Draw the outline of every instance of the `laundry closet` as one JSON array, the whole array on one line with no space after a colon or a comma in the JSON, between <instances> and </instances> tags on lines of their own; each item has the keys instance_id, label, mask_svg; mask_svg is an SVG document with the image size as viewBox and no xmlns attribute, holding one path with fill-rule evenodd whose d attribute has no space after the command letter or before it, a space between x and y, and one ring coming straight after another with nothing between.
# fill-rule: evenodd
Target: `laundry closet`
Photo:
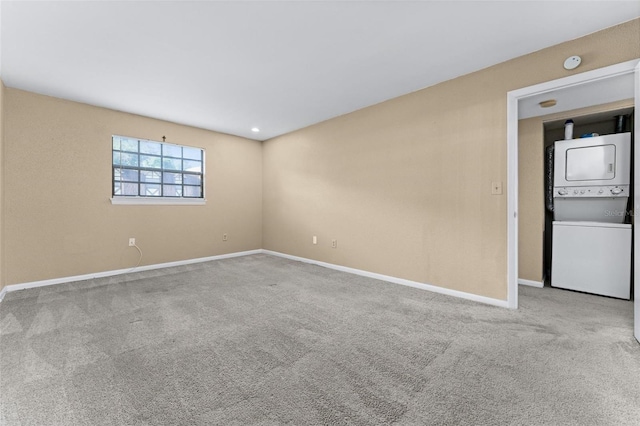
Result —
<instances>
[{"instance_id":1,"label":"laundry closet","mask_svg":"<svg viewBox=\"0 0 640 426\"><path fill-rule=\"evenodd\" d=\"M610 111L577 117L569 117L544 123L545 156L544 167L544 184L545 206L543 266L544 283L552 287L629 300L632 293L632 270L633 258L632 247L634 222L633 187L633 128L634 108L624 108L614 111Z\"/></svg>"}]
</instances>

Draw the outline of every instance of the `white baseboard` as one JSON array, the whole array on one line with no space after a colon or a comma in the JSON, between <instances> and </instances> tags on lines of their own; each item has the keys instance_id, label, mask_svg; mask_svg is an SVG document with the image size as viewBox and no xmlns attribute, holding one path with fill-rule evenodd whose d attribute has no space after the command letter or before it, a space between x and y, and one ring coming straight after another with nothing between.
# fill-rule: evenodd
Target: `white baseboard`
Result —
<instances>
[{"instance_id":1,"label":"white baseboard","mask_svg":"<svg viewBox=\"0 0 640 426\"><path fill-rule=\"evenodd\" d=\"M19 290L52 285L86 280L123 274L171 267L211 261L263 253L262 249L224 254L214 256L177 261L158 264L140 266L135 268L128 268L124 269L107 271L96 273L58 278L10 285L4 287L0 292L0 301L2 301L6 293Z\"/></svg>"},{"instance_id":2,"label":"white baseboard","mask_svg":"<svg viewBox=\"0 0 640 426\"><path fill-rule=\"evenodd\" d=\"M504 300L496 299L465 292L449 289L432 285L404 279L380 274L357 269L328 263L300 257L286 254L269 250L262 250L263 253L324 267L340 271L398 284L412 287L437 293L456 297L470 300L482 303L501 307L508 308L508 301Z\"/></svg>"},{"instance_id":3,"label":"white baseboard","mask_svg":"<svg viewBox=\"0 0 640 426\"><path fill-rule=\"evenodd\" d=\"M5 294L13 291L92 279L112 276L135 272L158 269L237 257L262 253L320 266L344 272L388 282L412 287L437 293L460 298L491 305L508 308L508 301L496 299L418 282L347 267L314 260L263 249L257 249L248 251L232 253L214 256L137 267L110 271L45 280L24 283L5 286L0 292L0 302L4 298ZM527 280L519 280L519 284L526 284L522 282ZM543 286L539 282L536 286ZM533 280L528 283L535 283Z\"/></svg>"},{"instance_id":4,"label":"white baseboard","mask_svg":"<svg viewBox=\"0 0 640 426\"><path fill-rule=\"evenodd\" d=\"M544 286L543 282L536 281L524 279L518 279L518 284L521 285L525 285L539 288L543 288Z\"/></svg>"}]
</instances>

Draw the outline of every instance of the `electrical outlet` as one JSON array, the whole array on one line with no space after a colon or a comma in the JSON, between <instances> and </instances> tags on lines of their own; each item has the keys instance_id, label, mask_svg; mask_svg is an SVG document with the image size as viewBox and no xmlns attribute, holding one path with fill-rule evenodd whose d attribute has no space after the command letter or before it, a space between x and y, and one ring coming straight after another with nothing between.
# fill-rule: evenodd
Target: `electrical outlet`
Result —
<instances>
[{"instance_id":1,"label":"electrical outlet","mask_svg":"<svg viewBox=\"0 0 640 426\"><path fill-rule=\"evenodd\" d=\"M312 242L315 246L317 243L317 236L314 235L312 239Z\"/></svg>"},{"instance_id":2,"label":"electrical outlet","mask_svg":"<svg viewBox=\"0 0 640 426\"><path fill-rule=\"evenodd\" d=\"M225 241L228 241L228 235L225 233L224 233L222 238L224 242Z\"/></svg>"},{"instance_id":3,"label":"electrical outlet","mask_svg":"<svg viewBox=\"0 0 640 426\"><path fill-rule=\"evenodd\" d=\"M337 248L337 241L338 240L334 239L332 241L332 248Z\"/></svg>"},{"instance_id":4,"label":"electrical outlet","mask_svg":"<svg viewBox=\"0 0 640 426\"><path fill-rule=\"evenodd\" d=\"M129 244L127 244L131 247L136 245L136 243L135 238L129 238Z\"/></svg>"}]
</instances>

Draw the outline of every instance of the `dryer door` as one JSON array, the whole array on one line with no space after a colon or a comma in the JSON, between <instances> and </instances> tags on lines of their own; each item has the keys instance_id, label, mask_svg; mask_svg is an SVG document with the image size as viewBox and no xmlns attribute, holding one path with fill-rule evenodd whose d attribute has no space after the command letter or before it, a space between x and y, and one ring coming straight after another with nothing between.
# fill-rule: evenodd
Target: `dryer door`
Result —
<instances>
[{"instance_id":1,"label":"dryer door","mask_svg":"<svg viewBox=\"0 0 640 426\"><path fill-rule=\"evenodd\" d=\"M605 145L571 148L566 150L566 175L565 179L570 182L579 181L612 180L615 176L616 146L612 144Z\"/></svg>"}]
</instances>

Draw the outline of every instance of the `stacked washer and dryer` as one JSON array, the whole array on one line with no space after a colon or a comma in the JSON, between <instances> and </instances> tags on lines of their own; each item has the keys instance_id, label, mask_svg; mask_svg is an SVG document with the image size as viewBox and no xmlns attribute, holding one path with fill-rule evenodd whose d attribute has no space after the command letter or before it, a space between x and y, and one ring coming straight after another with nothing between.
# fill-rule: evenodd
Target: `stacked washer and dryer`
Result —
<instances>
[{"instance_id":1,"label":"stacked washer and dryer","mask_svg":"<svg viewBox=\"0 0 640 426\"><path fill-rule=\"evenodd\" d=\"M631 265L632 229L628 207L631 177L631 133L620 133L603 136L558 141L554 143L553 208L554 216L552 235L551 286L630 300L631 282Z\"/></svg>"}]
</instances>

